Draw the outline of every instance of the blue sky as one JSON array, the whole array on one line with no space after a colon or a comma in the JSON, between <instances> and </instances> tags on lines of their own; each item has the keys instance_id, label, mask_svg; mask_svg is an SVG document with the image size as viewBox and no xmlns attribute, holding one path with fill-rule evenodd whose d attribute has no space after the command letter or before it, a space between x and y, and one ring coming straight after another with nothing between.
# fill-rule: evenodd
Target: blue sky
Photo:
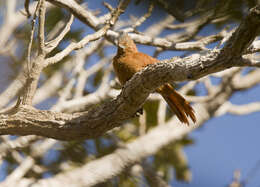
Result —
<instances>
[{"instance_id":1,"label":"blue sky","mask_svg":"<svg viewBox=\"0 0 260 187\"><path fill-rule=\"evenodd\" d=\"M257 143L260 142L259 129L260 131L260 118L259 111L251 114L242 116L237 116L228 114L223 116L212 119L205 124L203 128L191 133L191 137L195 138L195 144L185 149L187 154L191 169L194 177L192 182L189 186L224 186L231 181L234 170L237 169L241 170L242 180L244 180L260 159L260 151ZM233 103L242 104L255 101L259 101L260 89L259 85L248 91L236 93L231 100ZM259 170L253 178L248 182L248 187L252 186L253 187L260 186L260 167Z\"/></svg>"}]
</instances>

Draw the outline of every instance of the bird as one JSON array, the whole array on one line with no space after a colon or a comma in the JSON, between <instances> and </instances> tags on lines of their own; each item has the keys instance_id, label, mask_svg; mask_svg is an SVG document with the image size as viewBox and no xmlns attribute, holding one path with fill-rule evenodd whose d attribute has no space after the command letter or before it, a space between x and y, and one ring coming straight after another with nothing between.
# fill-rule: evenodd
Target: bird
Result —
<instances>
[{"instance_id":1,"label":"bird","mask_svg":"<svg viewBox=\"0 0 260 187\"><path fill-rule=\"evenodd\" d=\"M122 86L136 73L140 71L148 65L153 64L160 62L159 60L141 52L139 52L135 43L127 33L124 32L119 34L117 45L118 49L117 48L117 53L114 57L112 61L114 72ZM171 84L167 83L156 89L156 92L160 94L164 99L180 121L185 124L189 125L189 117L195 124L196 120L195 112L189 103L185 98L175 91Z\"/></svg>"}]
</instances>

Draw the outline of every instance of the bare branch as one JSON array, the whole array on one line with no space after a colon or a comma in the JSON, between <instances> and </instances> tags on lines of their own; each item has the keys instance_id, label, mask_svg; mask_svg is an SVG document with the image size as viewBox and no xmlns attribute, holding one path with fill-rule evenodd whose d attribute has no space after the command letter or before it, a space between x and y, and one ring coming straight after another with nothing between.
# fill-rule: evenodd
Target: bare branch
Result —
<instances>
[{"instance_id":1,"label":"bare branch","mask_svg":"<svg viewBox=\"0 0 260 187\"><path fill-rule=\"evenodd\" d=\"M46 51L45 53L45 38L44 34L45 16L46 8L45 4L45 0L39 0L40 5L39 10L39 20L38 37L38 45L39 55L45 55Z\"/></svg>"},{"instance_id":2,"label":"bare branch","mask_svg":"<svg viewBox=\"0 0 260 187\"><path fill-rule=\"evenodd\" d=\"M27 14L27 18L29 18L31 15L29 9L30 0L25 0L24 4L25 10Z\"/></svg>"},{"instance_id":3,"label":"bare branch","mask_svg":"<svg viewBox=\"0 0 260 187\"><path fill-rule=\"evenodd\" d=\"M27 146L29 144L33 142L38 139L38 137L33 135L32 136L20 137L14 140L3 141L5 142L3 143L1 143L0 146L0 158L1 158L7 154L7 153L12 151L15 150L20 149Z\"/></svg>"},{"instance_id":4,"label":"bare branch","mask_svg":"<svg viewBox=\"0 0 260 187\"><path fill-rule=\"evenodd\" d=\"M244 115L249 114L255 112L259 112L260 110L260 102L258 102L242 105L236 105L229 103L231 102L227 102L223 105L222 105L216 113L217 116L223 115L227 113L233 114L236 115Z\"/></svg>"},{"instance_id":5,"label":"bare branch","mask_svg":"<svg viewBox=\"0 0 260 187\"><path fill-rule=\"evenodd\" d=\"M103 27L96 32L92 34L86 36L80 41L76 43L72 43L68 46L61 52L57 54L53 57L51 57L45 60L44 66L46 67L47 66L56 63L62 59L74 50L82 48L91 41L94 41L100 38L105 35L107 31L110 27L114 25L121 13L125 10L128 5L130 1L131 0L123 0L122 2L121 0L117 8L111 13L112 15L112 17L107 22L104 27Z\"/></svg>"},{"instance_id":6,"label":"bare branch","mask_svg":"<svg viewBox=\"0 0 260 187\"><path fill-rule=\"evenodd\" d=\"M128 28L124 29L124 32L134 32L138 26L139 27L143 22L145 22L146 19L150 17L154 8L154 6L153 2L151 2L148 9L147 13L146 13L140 18L135 22L131 28Z\"/></svg>"},{"instance_id":7,"label":"bare branch","mask_svg":"<svg viewBox=\"0 0 260 187\"><path fill-rule=\"evenodd\" d=\"M33 18L31 24L32 26L31 31L30 38L28 46L27 55L27 69L28 73L27 71L28 75L27 73L28 77L32 66L31 59L31 53L34 35L35 30L35 26L37 15L41 5L40 6L41 2L40 0L37 4L37 5L34 12Z\"/></svg>"},{"instance_id":8,"label":"bare branch","mask_svg":"<svg viewBox=\"0 0 260 187\"><path fill-rule=\"evenodd\" d=\"M67 46L64 50L58 53L52 57L47 58L44 63L45 68L46 67L52 64L54 64L58 62L68 55L69 54L74 50L80 49L84 47L86 45L91 41L93 41L97 40L103 36L108 28L107 27L103 27L103 28L93 34L88 35L83 38L82 40L76 43L72 43Z\"/></svg>"},{"instance_id":9,"label":"bare branch","mask_svg":"<svg viewBox=\"0 0 260 187\"><path fill-rule=\"evenodd\" d=\"M70 30L71 25L73 22L74 17L75 16L71 15L69 20L60 34L54 39L48 42L46 42L46 52L49 53L58 46L58 45L65 36Z\"/></svg>"},{"instance_id":10,"label":"bare branch","mask_svg":"<svg viewBox=\"0 0 260 187\"><path fill-rule=\"evenodd\" d=\"M60 7L62 7L68 10L69 11L76 17L84 23L91 27L92 28L97 28L97 27L99 24L99 20L89 11L88 11L81 6L75 1L69 0L48 0L48 2L49 2L56 5Z\"/></svg>"},{"instance_id":11,"label":"bare branch","mask_svg":"<svg viewBox=\"0 0 260 187\"><path fill-rule=\"evenodd\" d=\"M37 151L33 152L31 156L27 156L21 164L9 175L8 176L3 185L8 185L9 183L12 184L18 181L32 168L35 163L35 159L34 161L33 157L41 156L44 153L51 147L56 143L56 141L51 139L47 139L38 147Z\"/></svg>"},{"instance_id":12,"label":"bare branch","mask_svg":"<svg viewBox=\"0 0 260 187\"><path fill-rule=\"evenodd\" d=\"M149 186L154 187L170 187L172 186L168 185L166 181L164 181L164 179L155 172L151 166L147 163L143 163L142 166L143 171L144 175L148 180Z\"/></svg>"},{"instance_id":13,"label":"bare branch","mask_svg":"<svg viewBox=\"0 0 260 187\"><path fill-rule=\"evenodd\" d=\"M260 40L257 40L253 42L251 46L247 49L245 53L248 54L257 53L255 52L260 52Z\"/></svg>"},{"instance_id":14,"label":"bare branch","mask_svg":"<svg viewBox=\"0 0 260 187\"><path fill-rule=\"evenodd\" d=\"M233 34L227 43L223 48L223 52L224 51L228 49L229 54L230 53L234 56L238 56L245 52L246 50L252 43L255 39L259 32L258 33L260 26L259 18L260 10L260 6L256 6L250 10L250 12ZM243 36L242 38L240 37Z\"/></svg>"},{"instance_id":15,"label":"bare branch","mask_svg":"<svg viewBox=\"0 0 260 187\"><path fill-rule=\"evenodd\" d=\"M251 58L243 57L243 62L245 66L256 67L260 67L260 61L258 60L253 59Z\"/></svg>"}]
</instances>

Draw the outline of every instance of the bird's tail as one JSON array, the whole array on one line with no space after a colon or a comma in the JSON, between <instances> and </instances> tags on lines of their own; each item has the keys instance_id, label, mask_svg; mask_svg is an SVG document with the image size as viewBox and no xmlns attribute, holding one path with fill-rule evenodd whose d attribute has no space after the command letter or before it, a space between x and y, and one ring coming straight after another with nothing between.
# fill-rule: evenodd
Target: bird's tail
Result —
<instances>
[{"instance_id":1,"label":"bird's tail","mask_svg":"<svg viewBox=\"0 0 260 187\"><path fill-rule=\"evenodd\" d=\"M165 84L157 89L157 92L161 94L172 110L177 116L180 121L189 125L188 118L189 116L195 124L196 120L196 119L193 108L190 105L180 94L176 92L170 84Z\"/></svg>"}]
</instances>

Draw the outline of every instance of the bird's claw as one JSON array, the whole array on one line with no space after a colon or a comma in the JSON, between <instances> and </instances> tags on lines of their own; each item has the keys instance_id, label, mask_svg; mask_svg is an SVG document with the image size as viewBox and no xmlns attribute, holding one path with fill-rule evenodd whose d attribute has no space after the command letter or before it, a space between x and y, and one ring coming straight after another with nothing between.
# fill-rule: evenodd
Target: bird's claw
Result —
<instances>
[{"instance_id":1,"label":"bird's claw","mask_svg":"<svg viewBox=\"0 0 260 187\"><path fill-rule=\"evenodd\" d=\"M138 117L142 115L143 115L143 108L139 108L135 113L133 116L134 117Z\"/></svg>"}]
</instances>

